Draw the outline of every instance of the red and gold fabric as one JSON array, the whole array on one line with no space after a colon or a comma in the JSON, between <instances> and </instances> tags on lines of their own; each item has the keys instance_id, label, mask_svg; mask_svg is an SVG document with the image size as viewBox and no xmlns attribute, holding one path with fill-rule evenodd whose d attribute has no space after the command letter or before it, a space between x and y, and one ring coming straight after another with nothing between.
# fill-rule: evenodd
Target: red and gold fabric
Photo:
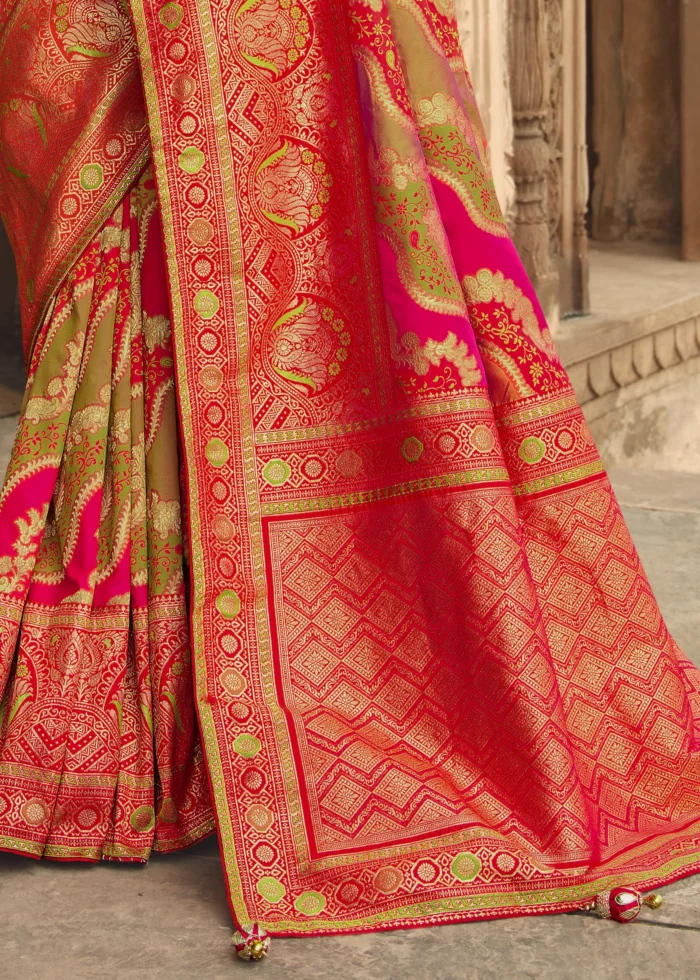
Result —
<instances>
[{"instance_id":1,"label":"red and gold fabric","mask_svg":"<svg viewBox=\"0 0 700 980\"><path fill-rule=\"evenodd\" d=\"M0 87L2 210L18 252L30 369L27 396L0 509L3 720L0 729L0 846L36 855L139 858L188 843L217 825L234 918L286 936L365 930L571 909L623 884L645 889L700 870L700 677L666 629L533 291L508 236L492 182L479 116L461 54L451 0L130 0L74 1L40 9L21 2L7 5ZM71 125L72 152L48 152L60 135L62 78L92 80ZM135 71L128 118L109 111ZM99 188L82 181L85 166L101 169ZM121 139L120 161L107 165L108 148Z\"/></svg>"},{"instance_id":2,"label":"red and gold fabric","mask_svg":"<svg viewBox=\"0 0 700 980\"><path fill-rule=\"evenodd\" d=\"M179 848L211 831L213 824L205 768L196 727L191 672L174 375L167 290L153 177L147 171L86 249L60 290L36 342L17 436L1 497L0 556L0 682L4 695L0 712L0 846L35 856L92 860L104 857L143 861L152 851Z\"/></svg>"}]
</instances>

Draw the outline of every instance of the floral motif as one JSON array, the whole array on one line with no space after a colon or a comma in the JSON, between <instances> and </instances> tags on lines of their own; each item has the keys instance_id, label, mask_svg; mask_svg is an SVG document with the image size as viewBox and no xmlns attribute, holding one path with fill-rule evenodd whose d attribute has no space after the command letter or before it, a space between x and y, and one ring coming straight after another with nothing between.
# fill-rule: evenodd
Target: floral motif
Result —
<instances>
[{"instance_id":1,"label":"floral motif","mask_svg":"<svg viewBox=\"0 0 700 980\"><path fill-rule=\"evenodd\" d=\"M429 340L422 344L419 337L408 330L399 337L392 346L392 355L397 364L409 366L419 377L425 377L432 366L437 367L444 360L456 367L462 387L471 387L483 383L482 373L478 365L476 356L472 354L466 342L458 339L454 333L449 332L443 341Z\"/></svg>"},{"instance_id":2,"label":"floral motif","mask_svg":"<svg viewBox=\"0 0 700 980\"><path fill-rule=\"evenodd\" d=\"M431 112L424 111L419 117L421 121L420 137L428 168L431 174L451 188L457 195L477 227L496 237L507 238L508 230L501 210L491 172L473 145L474 138L470 141L465 135L466 118L461 111L452 124L450 104L435 106L436 95L433 102L423 101L431 107ZM445 123L439 122L442 118L447 118Z\"/></svg>"},{"instance_id":3,"label":"floral motif","mask_svg":"<svg viewBox=\"0 0 700 980\"><path fill-rule=\"evenodd\" d=\"M280 79L298 66L310 48L313 39L312 22L304 5L298 0L243 0L234 14L234 35L244 58L252 65L270 72L276 79Z\"/></svg>"},{"instance_id":4,"label":"floral motif","mask_svg":"<svg viewBox=\"0 0 700 980\"><path fill-rule=\"evenodd\" d=\"M270 357L274 371L281 377L299 387L309 396L320 394L337 380L347 368L352 356L352 335L346 319L336 308L318 298L310 296L299 296L295 306L275 322L270 333Z\"/></svg>"},{"instance_id":5,"label":"floral motif","mask_svg":"<svg viewBox=\"0 0 700 980\"><path fill-rule=\"evenodd\" d=\"M532 301L515 282L499 271L481 269L474 275L466 276L463 281L464 293L470 308L471 321L482 343L482 349L485 359L494 361L507 378L515 391L524 394L536 390L555 390L569 385L568 378L561 364L550 331L545 322L538 317Z\"/></svg>"},{"instance_id":6,"label":"floral motif","mask_svg":"<svg viewBox=\"0 0 700 980\"><path fill-rule=\"evenodd\" d=\"M464 301L454 266L444 226L431 188L430 177L424 165L406 157L401 157L393 147L384 147L371 161L374 186L375 211L380 236L388 242L396 258L398 274L405 289L418 305L428 310L460 316L465 312Z\"/></svg>"},{"instance_id":7,"label":"floral motif","mask_svg":"<svg viewBox=\"0 0 700 980\"><path fill-rule=\"evenodd\" d=\"M21 808L21 815L30 827L38 827L44 824L47 820L49 816L49 811L44 801L38 798L34 798L24 803Z\"/></svg>"},{"instance_id":8,"label":"floral motif","mask_svg":"<svg viewBox=\"0 0 700 980\"><path fill-rule=\"evenodd\" d=\"M403 872L399 869L393 866L387 866L382 868L375 874L373 882L375 889L379 892L386 895L394 894L400 889L403 884L404 878Z\"/></svg>"},{"instance_id":9,"label":"floral motif","mask_svg":"<svg viewBox=\"0 0 700 980\"><path fill-rule=\"evenodd\" d=\"M464 852L457 855L453 860L450 866L452 873L457 880L464 882L473 881L478 875L481 869L481 861L477 855L469 852Z\"/></svg>"},{"instance_id":10,"label":"floral motif","mask_svg":"<svg viewBox=\"0 0 700 980\"><path fill-rule=\"evenodd\" d=\"M327 903L325 896L318 892L310 890L303 893L294 901L294 907L301 913L306 916L315 916L321 914Z\"/></svg>"},{"instance_id":11,"label":"floral motif","mask_svg":"<svg viewBox=\"0 0 700 980\"><path fill-rule=\"evenodd\" d=\"M25 583L35 564L36 540L43 530L48 510L48 505L41 510L34 508L28 509L26 517L20 517L16 519L15 524L17 528L18 535L13 547L14 556L0 555L0 593L6 594L16 591Z\"/></svg>"},{"instance_id":12,"label":"floral motif","mask_svg":"<svg viewBox=\"0 0 700 980\"><path fill-rule=\"evenodd\" d=\"M169 539L172 535L179 536L181 532L181 517L179 500L163 500L156 489L152 489L148 504L148 514L151 526L160 539L164 541Z\"/></svg>"},{"instance_id":13,"label":"floral motif","mask_svg":"<svg viewBox=\"0 0 700 980\"><path fill-rule=\"evenodd\" d=\"M330 201L333 178L322 155L311 147L300 142L287 139L277 151L269 156L259 168L256 183L258 201L263 213L271 222L288 230L295 238L304 235L320 223L326 213Z\"/></svg>"},{"instance_id":14,"label":"floral motif","mask_svg":"<svg viewBox=\"0 0 700 980\"><path fill-rule=\"evenodd\" d=\"M169 318L162 315L144 317L143 327L145 344L149 353L153 353L157 347L165 347L171 336L171 327Z\"/></svg>"},{"instance_id":15,"label":"floral motif","mask_svg":"<svg viewBox=\"0 0 700 980\"><path fill-rule=\"evenodd\" d=\"M282 901L286 894L286 889L283 883L273 876L264 876L258 882L256 887L259 893L264 900L271 904L276 904Z\"/></svg>"}]
</instances>

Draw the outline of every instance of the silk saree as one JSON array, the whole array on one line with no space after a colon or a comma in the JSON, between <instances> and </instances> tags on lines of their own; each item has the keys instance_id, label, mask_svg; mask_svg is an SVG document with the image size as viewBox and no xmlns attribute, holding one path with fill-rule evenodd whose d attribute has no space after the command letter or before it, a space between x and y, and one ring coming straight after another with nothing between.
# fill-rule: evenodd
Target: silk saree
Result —
<instances>
[{"instance_id":1,"label":"silk saree","mask_svg":"<svg viewBox=\"0 0 700 980\"><path fill-rule=\"evenodd\" d=\"M576 909L618 885L649 889L700 870L700 678L667 631L537 300L508 235L491 177L483 132L449 0L16 0L0 2L0 209L18 260L28 381L19 427L0 503L0 849L63 860L144 860L218 831L233 917L285 936L361 931Z\"/></svg>"}]
</instances>

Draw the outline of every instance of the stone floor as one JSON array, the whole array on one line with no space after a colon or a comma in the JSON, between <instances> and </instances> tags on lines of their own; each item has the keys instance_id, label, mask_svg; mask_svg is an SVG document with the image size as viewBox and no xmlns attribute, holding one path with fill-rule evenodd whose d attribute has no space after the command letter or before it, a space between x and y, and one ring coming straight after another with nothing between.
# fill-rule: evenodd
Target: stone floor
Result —
<instances>
[{"instance_id":1,"label":"stone floor","mask_svg":"<svg viewBox=\"0 0 700 980\"><path fill-rule=\"evenodd\" d=\"M580 976L610 980L652 980L657 977L692 980L698 976L700 953L700 878L667 888L665 910L627 927L614 926L583 913L538 918L505 920L369 935L302 940L275 940L270 958L256 967L237 961L230 947L231 926L216 842L211 839L179 856L155 857L147 868L107 864L97 866L38 863L15 856L0 856L0 980L102 980L222 980L251 970L268 980L429 980L577 980ZM677 639L700 666L700 612L696 586L700 578L700 476L663 472L615 471L612 477L660 602ZM0 469L4 469L17 417L0 418Z\"/></svg>"},{"instance_id":2,"label":"stone floor","mask_svg":"<svg viewBox=\"0 0 700 980\"><path fill-rule=\"evenodd\" d=\"M594 327L598 322L615 323L644 316L680 303L696 303L700 292L700 273L697 263L680 261L680 246L647 244L639 242L609 244L591 241L589 254L590 270L590 296L592 315L586 319L586 327Z\"/></svg>"}]
</instances>

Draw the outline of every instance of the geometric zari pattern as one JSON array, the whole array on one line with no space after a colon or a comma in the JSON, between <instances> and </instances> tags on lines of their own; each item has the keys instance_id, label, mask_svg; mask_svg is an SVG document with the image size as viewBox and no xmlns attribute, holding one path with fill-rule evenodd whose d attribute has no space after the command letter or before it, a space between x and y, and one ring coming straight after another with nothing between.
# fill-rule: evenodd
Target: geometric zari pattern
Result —
<instances>
[{"instance_id":1,"label":"geometric zari pattern","mask_svg":"<svg viewBox=\"0 0 700 980\"><path fill-rule=\"evenodd\" d=\"M480 497L478 502L396 503L380 512L342 518L305 519L270 528L271 546L278 574L276 611L285 640L278 657L288 668L286 708L299 716L299 757L308 767L305 792L316 797L315 851L323 854L349 843L382 847L428 830L454 830L476 824L488 812L503 829L516 826L517 789L524 775L536 786L543 754L552 768L559 757L558 788L580 820L584 815L568 754L554 678L544 655L546 646L535 593L528 576L512 495L502 491ZM546 836L535 837L530 844L547 853L556 843ZM525 728L522 743L512 720L516 709ZM559 752L550 750L553 739L559 742Z\"/></svg>"}]
</instances>

